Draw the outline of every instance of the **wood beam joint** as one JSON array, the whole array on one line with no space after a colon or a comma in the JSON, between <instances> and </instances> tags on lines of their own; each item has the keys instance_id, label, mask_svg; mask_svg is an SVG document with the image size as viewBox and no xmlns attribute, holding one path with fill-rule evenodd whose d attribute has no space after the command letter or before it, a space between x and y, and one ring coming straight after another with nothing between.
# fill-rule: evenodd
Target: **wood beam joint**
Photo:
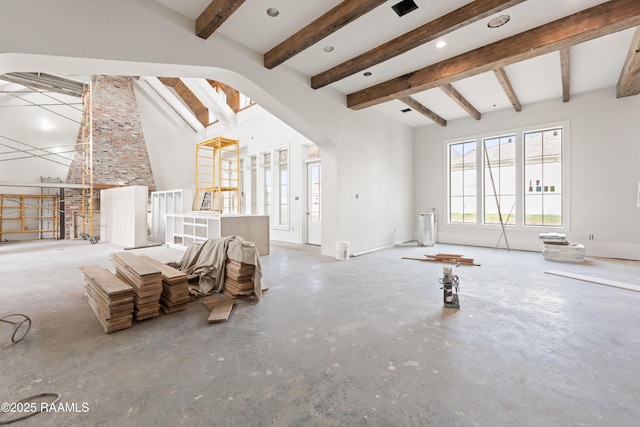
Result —
<instances>
[{"instance_id":1,"label":"wood beam joint","mask_svg":"<svg viewBox=\"0 0 640 427\"><path fill-rule=\"evenodd\" d=\"M297 32L269 51L264 56L263 61L266 68L271 69L277 66L353 21L372 10L387 0L345 0L317 19Z\"/></svg>"},{"instance_id":2,"label":"wood beam joint","mask_svg":"<svg viewBox=\"0 0 640 427\"><path fill-rule=\"evenodd\" d=\"M640 25L640 2L636 0L611 0L588 9L476 49L362 90L347 95L347 107L354 109L361 109L443 85L548 53L612 33Z\"/></svg>"},{"instance_id":3,"label":"wood beam joint","mask_svg":"<svg viewBox=\"0 0 640 427\"><path fill-rule=\"evenodd\" d=\"M446 84L441 87L442 91L446 94L470 115L477 120L481 120L481 113L465 98L450 84Z\"/></svg>"},{"instance_id":4,"label":"wood beam joint","mask_svg":"<svg viewBox=\"0 0 640 427\"><path fill-rule=\"evenodd\" d=\"M640 27L637 28L628 53L627 57L617 84L617 98L618 98L640 94Z\"/></svg>"},{"instance_id":5,"label":"wood beam joint","mask_svg":"<svg viewBox=\"0 0 640 427\"><path fill-rule=\"evenodd\" d=\"M385 61L461 28L486 17L499 12L523 2L525 0L476 0L447 14L425 24L377 47L346 61L311 78L311 88L318 89Z\"/></svg>"},{"instance_id":6,"label":"wood beam joint","mask_svg":"<svg viewBox=\"0 0 640 427\"><path fill-rule=\"evenodd\" d=\"M505 68L498 68L493 71L496 77L513 106L516 112L521 112L522 108L521 104L504 69Z\"/></svg>"},{"instance_id":7,"label":"wood beam joint","mask_svg":"<svg viewBox=\"0 0 640 427\"><path fill-rule=\"evenodd\" d=\"M422 114L441 126L445 127L447 125L447 121L443 118L422 104L411 97L408 96L398 99L418 112Z\"/></svg>"}]
</instances>

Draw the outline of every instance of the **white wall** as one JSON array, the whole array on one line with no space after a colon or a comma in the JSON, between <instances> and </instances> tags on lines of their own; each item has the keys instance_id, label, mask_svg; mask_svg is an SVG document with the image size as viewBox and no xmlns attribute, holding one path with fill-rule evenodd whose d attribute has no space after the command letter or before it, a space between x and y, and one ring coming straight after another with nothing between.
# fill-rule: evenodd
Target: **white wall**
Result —
<instances>
[{"instance_id":1,"label":"white wall","mask_svg":"<svg viewBox=\"0 0 640 427\"><path fill-rule=\"evenodd\" d=\"M62 4L45 0L33 0L20 2L3 2L3 17L7 17L0 26L0 73L23 71L64 72L81 74L156 75L212 78L226 83L244 93L320 147L323 154L323 203L322 253L334 256L336 241L350 240L353 253L411 239L412 219L404 204L410 205L412 199L411 130L386 116L371 110L351 111L346 106L346 97L328 88L314 90L310 88L308 77L300 75L283 65L271 70L263 68L261 54L239 45L217 33L206 41L195 36L192 21L150 0L93 2L82 0L69 0ZM380 159L381 153L387 155L383 163ZM396 230L395 238L390 230L394 226ZM361 194L363 199L355 199L355 194ZM156 176L165 172L154 170Z\"/></svg>"},{"instance_id":2,"label":"white wall","mask_svg":"<svg viewBox=\"0 0 640 427\"><path fill-rule=\"evenodd\" d=\"M196 132L190 127L174 112L168 109L166 102L153 92L141 89L137 82L134 87L145 140L157 190L195 189L195 144L199 142Z\"/></svg>"},{"instance_id":3,"label":"white wall","mask_svg":"<svg viewBox=\"0 0 640 427\"><path fill-rule=\"evenodd\" d=\"M587 255L594 256L640 259L640 208L636 207L638 184L640 180L640 129L637 125L640 109L640 96L615 99L615 88L573 96L568 104L555 100L524 106L521 113L505 110L483 115L482 120L464 119L449 122L447 127L429 126L417 129L414 146L415 214L427 208L437 207L439 217L438 242L468 244L495 247L501 232L499 227L448 225L446 221L446 140L493 133L499 134L512 129L568 121L570 130L568 175L570 190L565 196L569 204L569 227L565 230L569 241L584 244ZM510 246L515 249L542 250L537 235L542 231L538 228L530 231L508 232ZM588 240L588 235L594 235L594 240Z\"/></svg>"}]
</instances>

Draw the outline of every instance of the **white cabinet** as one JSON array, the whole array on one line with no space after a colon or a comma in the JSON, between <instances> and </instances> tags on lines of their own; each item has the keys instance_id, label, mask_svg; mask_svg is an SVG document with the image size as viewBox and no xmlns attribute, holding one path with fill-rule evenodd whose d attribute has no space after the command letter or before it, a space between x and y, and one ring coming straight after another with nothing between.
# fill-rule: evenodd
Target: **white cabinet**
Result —
<instances>
[{"instance_id":1,"label":"white cabinet","mask_svg":"<svg viewBox=\"0 0 640 427\"><path fill-rule=\"evenodd\" d=\"M197 242L203 242L207 240L234 235L241 236L244 240L254 243L260 256L269 255L269 217L265 215L228 215L195 213L187 214L172 214L166 213L166 233L165 242L167 246L180 249L184 249L192 243Z\"/></svg>"},{"instance_id":2,"label":"white cabinet","mask_svg":"<svg viewBox=\"0 0 640 427\"><path fill-rule=\"evenodd\" d=\"M165 242L167 218L166 217L167 214L182 214L190 211L193 199L191 190L177 189L179 190L156 191L151 193L151 199L150 203L151 207L150 230L150 234L149 239L154 241Z\"/></svg>"},{"instance_id":3,"label":"white cabinet","mask_svg":"<svg viewBox=\"0 0 640 427\"><path fill-rule=\"evenodd\" d=\"M128 186L100 190L100 240L128 247L138 247L147 245L147 220L146 216L147 208L148 186Z\"/></svg>"}]
</instances>

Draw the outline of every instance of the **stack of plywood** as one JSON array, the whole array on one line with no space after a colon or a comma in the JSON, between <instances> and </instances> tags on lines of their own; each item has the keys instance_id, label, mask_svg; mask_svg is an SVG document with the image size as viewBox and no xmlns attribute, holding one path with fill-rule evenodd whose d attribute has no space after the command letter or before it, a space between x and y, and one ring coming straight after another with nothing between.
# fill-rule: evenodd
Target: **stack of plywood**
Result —
<instances>
[{"instance_id":1,"label":"stack of plywood","mask_svg":"<svg viewBox=\"0 0 640 427\"><path fill-rule=\"evenodd\" d=\"M112 254L112 258L117 270L116 275L131 285L134 293L135 319L139 321L145 319L158 316L160 311L160 298L163 290L162 279L162 273L155 267L143 259L130 253L123 252Z\"/></svg>"},{"instance_id":2,"label":"stack of plywood","mask_svg":"<svg viewBox=\"0 0 640 427\"><path fill-rule=\"evenodd\" d=\"M84 266L79 268L84 273L86 282L85 288L89 303L99 321L104 329L105 333L108 333L128 328L132 326L132 313L134 310L134 296L132 287L125 283L107 270L99 266Z\"/></svg>"},{"instance_id":3,"label":"stack of plywood","mask_svg":"<svg viewBox=\"0 0 640 427\"><path fill-rule=\"evenodd\" d=\"M236 298L240 296L250 296L254 294L254 287L253 276L256 266L229 259L226 264L225 271L224 294L231 298Z\"/></svg>"},{"instance_id":4,"label":"stack of plywood","mask_svg":"<svg viewBox=\"0 0 640 427\"><path fill-rule=\"evenodd\" d=\"M186 308L188 302L191 300L188 285L188 277L185 273L178 270L142 254L141 258L159 270L162 275L162 292L160 302L162 311L167 314L183 310Z\"/></svg>"}]
</instances>

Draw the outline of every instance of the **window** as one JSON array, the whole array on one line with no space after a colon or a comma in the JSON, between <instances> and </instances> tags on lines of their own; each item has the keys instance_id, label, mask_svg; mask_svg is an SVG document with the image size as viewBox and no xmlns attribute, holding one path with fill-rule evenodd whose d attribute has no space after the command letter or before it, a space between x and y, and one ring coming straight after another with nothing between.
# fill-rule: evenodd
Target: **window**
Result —
<instances>
[{"instance_id":1,"label":"window","mask_svg":"<svg viewBox=\"0 0 640 427\"><path fill-rule=\"evenodd\" d=\"M516 221L516 168L515 135L483 139L484 163L484 207L483 211L485 224L505 224L514 225Z\"/></svg>"},{"instance_id":2,"label":"window","mask_svg":"<svg viewBox=\"0 0 640 427\"><path fill-rule=\"evenodd\" d=\"M562 191L562 128L524 133L524 208L525 212L524 225L551 226L563 226L562 209L563 202Z\"/></svg>"},{"instance_id":3,"label":"window","mask_svg":"<svg viewBox=\"0 0 640 427\"><path fill-rule=\"evenodd\" d=\"M241 93L240 94L239 105L239 109L243 109L248 107L254 104L254 103L255 102L245 95Z\"/></svg>"},{"instance_id":4,"label":"window","mask_svg":"<svg viewBox=\"0 0 640 427\"><path fill-rule=\"evenodd\" d=\"M449 147L449 221L452 223L475 223L477 219L476 211L477 207L476 165L477 161L476 157L476 141L467 142L452 144Z\"/></svg>"},{"instance_id":5,"label":"window","mask_svg":"<svg viewBox=\"0 0 640 427\"><path fill-rule=\"evenodd\" d=\"M250 194L251 212L248 212L253 215L257 214L257 156L253 155L255 156L251 156L251 183Z\"/></svg>"},{"instance_id":6,"label":"window","mask_svg":"<svg viewBox=\"0 0 640 427\"><path fill-rule=\"evenodd\" d=\"M271 153L264 153L263 156L264 183L264 214L270 216L270 223L272 218L271 211L272 179L271 160Z\"/></svg>"},{"instance_id":7,"label":"window","mask_svg":"<svg viewBox=\"0 0 640 427\"><path fill-rule=\"evenodd\" d=\"M480 137L460 142L452 142L447 145L449 224L465 223L491 225L504 225L524 227L566 227L566 215L563 210L564 204L563 195L567 187L563 180L565 172L563 165L567 160L564 142L568 132L568 124L535 129L526 129L497 136Z\"/></svg>"},{"instance_id":8,"label":"window","mask_svg":"<svg viewBox=\"0 0 640 427\"><path fill-rule=\"evenodd\" d=\"M268 215L270 226L283 230L289 229L290 221L290 184L289 147L268 150L245 156L247 168L246 180L243 195L247 195L248 199L246 202L247 210L252 209L246 214L261 215Z\"/></svg>"},{"instance_id":9,"label":"window","mask_svg":"<svg viewBox=\"0 0 640 427\"><path fill-rule=\"evenodd\" d=\"M244 174L244 167L245 163L244 159L240 159L239 168L239 182L238 186L240 194L240 214L246 214L246 209L244 183L245 179Z\"/></svg>"},{"instance_id":10,"label":"window","mask_svg":"<svg viewBox=\"0 0 640 427\"><path fill-rule=\"evenodd\" d=\"M279 151L279 185L280 189L279 200L279 225L288 225L289 221L288 200L288 151L285 149Z\"/></svg>"}]
</instances>

